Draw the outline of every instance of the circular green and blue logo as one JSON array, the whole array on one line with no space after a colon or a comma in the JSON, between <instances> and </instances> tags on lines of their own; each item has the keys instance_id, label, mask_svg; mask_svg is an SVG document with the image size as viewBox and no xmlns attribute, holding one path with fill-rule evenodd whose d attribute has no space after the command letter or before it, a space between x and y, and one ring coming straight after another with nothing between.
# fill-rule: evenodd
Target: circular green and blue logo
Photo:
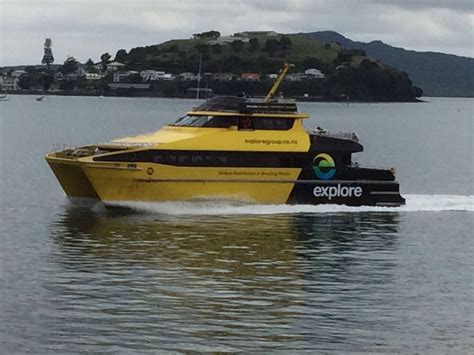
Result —
<instances>
[{"instance_id":1,"label":"circular green and blue logo","mask_svg":"<svg viewBox=\"0 0 474 355\"><path fill-rule=\"evenodd\" d=\"M326 180L331 179L335 175L336 171L334 159L328 154L324 153L320 153L314 158L313 163L313 170L315 174L319 179Z\"/></svg>"}]
</instances>

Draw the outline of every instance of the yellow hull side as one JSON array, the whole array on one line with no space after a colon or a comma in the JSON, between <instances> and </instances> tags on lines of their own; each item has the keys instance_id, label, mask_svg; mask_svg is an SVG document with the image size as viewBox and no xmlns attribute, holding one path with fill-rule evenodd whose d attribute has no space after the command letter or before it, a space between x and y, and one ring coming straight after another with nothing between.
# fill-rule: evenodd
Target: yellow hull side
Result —
<instances>
[{"instance_id":1,"label":"yellow hull side","mask_svg":"<svg viewBox=\"0 0 474 355\"><path fill-rule=\"evenodd\" d=\"M199 199L218 199L270 204L279 204L286 203L294 185L293 181L297 179L301 169L295 168L221 168L199 167L178 167L155 164L136 164L136 168L127 168L127 164L86 164L82 167L91 184L101 200L106 201L175 201Z\"/></svg>"}]
</instances>

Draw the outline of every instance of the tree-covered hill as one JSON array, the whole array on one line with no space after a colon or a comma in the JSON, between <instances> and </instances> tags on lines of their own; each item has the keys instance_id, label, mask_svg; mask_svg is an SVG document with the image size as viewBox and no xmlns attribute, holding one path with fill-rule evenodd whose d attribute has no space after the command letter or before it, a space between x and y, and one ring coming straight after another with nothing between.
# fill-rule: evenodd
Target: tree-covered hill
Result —
<instances>
[{"instance_id":1,"label":"tree-covered hill","mask_svg":"<svg viewBox=\"0 0 474 355\"><path fill-rule=\"evenodd\" d=\"M247 44L238 39L228 44L212 44L212 39L204 38L171 40L160 44L134 48L127 55L117 59L123 59L131 69L136 70L148 69L152 67L174 72L185 71L195 71L197 67L202 53L202 70L209 72L231 72L238 73L245 71L268 73L278 72L284 62L290 62L296 65L295 71L301 70L312 65L321 66L329 70L337 57L339 49L338 45L326 45L299 35L292 35L264 36L252 36Z\"/></svg>"},{"instance_id":2,"label":"tree-covered hill","mask_svg":"<svg viewBox=\"0 0 474 355\"><path fill-rule=\"evenodd\" d=\"M294 64L293 73L300 73L312 67L321 70L325 75L325 79L296 82L284 82L281 89L288 95L318 97L325 99L334 99L349 98L353 100L382 101L411 101L420 96L423 92L414 86L406 74L382 63L369 60L362 50L346 50L336 43L325 43L300 34L256 34L243 36L239 34L223 39L217 31L210 31L200 34L194 35L192 39L183 39L171 40L160 44L134 48L129 51L119 50L114 59L125 64L127 69L138 71L151 69L165 71L177 74L181 72L196 72L202 57L202 73L230 72L239 75L243 72L255 72L260 74L263 80L259 83L209 83L218 94L234 90L242 90L253 95L263 95L271 83L264 82L265 75L278 72L285 61Z\"/></svg>"},{"instance_id":3,"label":"tree-covered hill","mask_svg":"<svg viewBox=\"0 0 474 355\"><path fill-rule=\"evenodd\" d=\"M373 41L369 43L357 42L347 38L337 32L329 31L306 33L304 35L315 40L319 43L323 42L328 43L339 43L345 50L358 49L365 51L369 57L375 60L379 60L400 70L407 72L409 76L413 81L415 85L422 88L425 95L430 96L474 97L474 59L449 54L430 52L419 52L391 46L386 44L381 41Z\"/></svg>"}]
</instances>

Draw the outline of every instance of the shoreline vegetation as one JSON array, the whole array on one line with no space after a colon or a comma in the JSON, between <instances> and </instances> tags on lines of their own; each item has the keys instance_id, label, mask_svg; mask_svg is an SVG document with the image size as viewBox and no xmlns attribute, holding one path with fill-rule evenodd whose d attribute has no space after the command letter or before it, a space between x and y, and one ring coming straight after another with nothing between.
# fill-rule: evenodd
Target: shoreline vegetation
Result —
<instances>
[{"instance_id":1,"label":"shoreline vegetation","mask_svg":"<svg viewBox=\"0 0 474 355\"><path fill-rule=\"evenodd\" d=\"M140 91L125 93L119 93L112 91L96 91L86 90L70 91L54 90L46 92L42 90L32 90L10 91L11 90L3 92L10 95L37 96L60 96L83 97L95 97L99 98L114 97L139 98L154 98L187 99L197 99L196 96L183 95L175 96L166 96L151 92L140 92ZM414 103L427 102L422 98L416 98L410 101L406 100L402 100L398 101L394 100L381 100L377 101L371 100L354 100L343 97L337 98L329 98L318 96L284 96L285 99L292 99L298 102L328 102L351 103L380 103L401 102ZM204 100L209 98L212 96L206 96L203 94L199 96L199 100ZM249 98L256 97L264 97L263 96L248 96Z\"/></svg>"},{"instance_id":2,"label":"shoreline vegetation","mask_svg":"<svg viewBox=\"0 0 474 355\"><path fill-rule=\"evenodd\" d=\"M53 65L52 44L50 39L46 39L43 66L27 66L11 68L9 74L14 85L6 92L22 94L56 95L191 98L204 98L216 95L243 95L251 97L265 96L285 62L295 65L280 86L278 95L304 101L363 102L417 102L423 94L422 90L414 85L407 74L385 64L368 58L364 51L355 49L345 50L337 43L326 43L297 34L288 35L278 34L272 31L260 31L236 33L230 36L222 36L215 30L192 35L191 39L172 40L156 45L118 50L114 58L108 53L101 54L99 63L90 59L84 64L80 63L73 57L68 57L62 65Z\"/></svg>"}]
</instances>

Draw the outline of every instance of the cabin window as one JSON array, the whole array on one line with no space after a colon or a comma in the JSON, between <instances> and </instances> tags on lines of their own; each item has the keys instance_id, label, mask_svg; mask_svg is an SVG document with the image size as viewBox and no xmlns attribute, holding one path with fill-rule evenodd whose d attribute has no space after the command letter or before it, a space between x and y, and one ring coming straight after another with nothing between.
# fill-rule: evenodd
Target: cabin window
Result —
<instances>
[{"instance_id":1,"label":"cabin window","mask_svg":"<svg viewBox=\"0 0 474 355\"><path fill-rule=\"evenodd\" d=\"M170 126L195 127L220 128L228 128L237 125L240 130L288 130L292 128L294 124L294 119L290 118L277 118L257 117L243 116L245 117L231 116L227 116L187 115L180 118L173 124Z\"/></svg>"},{"instance_id":2,"label":"cabin window","mask_svg":"<svg viewBox=\"0 0 474 355\"><path fill-rule=\"evenodd\" d=\"M186 116L188 115L181 117L173 124L170 125L174 126L193 126L198 120L200 116Z\"/></svg>"},{"instance_id":3,"label":"cabin window","mask_svg":"<svg viewBox=\"0 0 474 355\"><path fill-rule=\"evenodd\" d=\"M294 123L294 119L288 118L254 118L253 123L253 125L254 129L259 130L288 130L292 128Z\"/></svg>"},{"instance_id":4,"label":"cabin window","mask_svg":"<svg viewBox=\"0 0 474 355\"><path fill-rule=\"evenodd\" d=\"M195 127L220 128L228 128L232 126L237 124L237 118L230 116L217 116L187 115L180 118L173 124L170 126Z\"/></svg>"},{"instance_id":5,"label":"cabin window","mask_svg":"<svg viewBox=\"0 0 474 355\"><path fill-rule=\"evenodd\" d=\"M165 162L165 157L161 154L154 154L152 157L152 161L159 164L161 163L165 163L166 161Z\"/></svg>"},{"instance_id":6,"label":"cabin window","mask_svg":"<svg viewBox=\"0 0 474 355\"><path fill-rule=\"evenodd\" d=\"M225 128L229 128L237 124L237 120L236 117L222 116L212 116L207 122L204 126L204 127Z\"/></svg>"}]
</instances>

